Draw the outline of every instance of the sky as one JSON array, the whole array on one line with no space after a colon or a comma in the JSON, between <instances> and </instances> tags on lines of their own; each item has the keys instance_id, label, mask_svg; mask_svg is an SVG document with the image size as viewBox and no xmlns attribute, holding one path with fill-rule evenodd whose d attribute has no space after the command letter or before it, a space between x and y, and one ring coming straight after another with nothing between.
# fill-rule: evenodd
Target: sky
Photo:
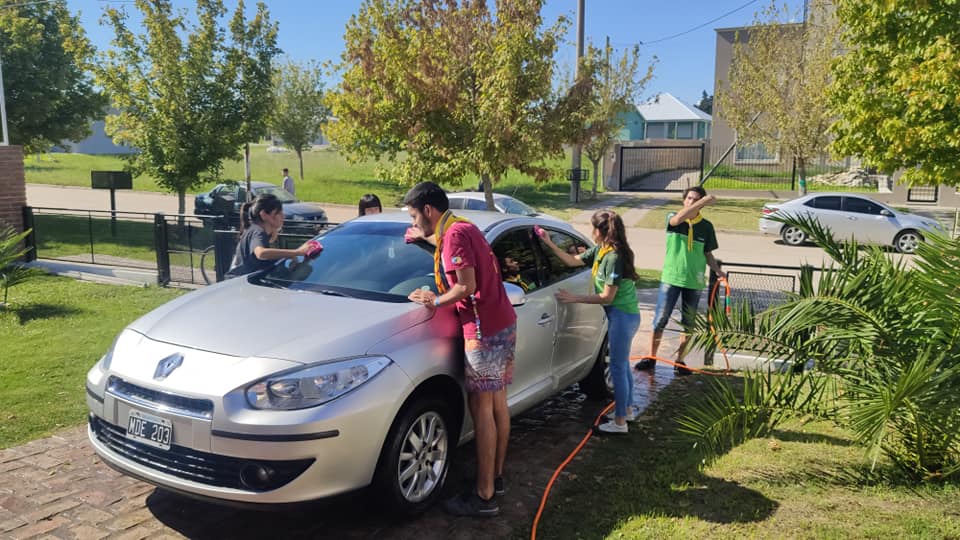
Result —
<instances>
[{"instance_id":1,"label":"sky","mask_svg":"<svg viewBox=\"0 0 960 540\"><path fill-rule=\"evenodd\" d=\"M586 41L602 47L608 36L615 49L623 50L639 43L642 66L646 66L654 55L658 58L653 79L645 88L642 99L648 99L661 92L669 92L688 105L699 101L702 91L713 94L715 42L715 29L748 25L754 20L756 11L768 5L771 0L585 0L584 31ZM343 48L344 25L361 4L361 0L266 0L271 17L279 26L278 45L289 59L299 62L314 60L319 62L338 61ZM132 15L136 10L131 0L67 0L72 13L80 12L81 24L97 49L109 48L113 31L98 24L104 6L125 7ZM545 21L552 21L565 14L571 21L566 43L561 45L556 59L571 72L576 56L576 20L577 0L547 0L543 13ZM193 1L173 0L175 5L194 15ZM786 0L786 6L799 13L803 0ZM229 13L235 8L236 0L225 0ZM255 0L246 0L247 9L252 13Z\"/></svg>"}]
</instances>

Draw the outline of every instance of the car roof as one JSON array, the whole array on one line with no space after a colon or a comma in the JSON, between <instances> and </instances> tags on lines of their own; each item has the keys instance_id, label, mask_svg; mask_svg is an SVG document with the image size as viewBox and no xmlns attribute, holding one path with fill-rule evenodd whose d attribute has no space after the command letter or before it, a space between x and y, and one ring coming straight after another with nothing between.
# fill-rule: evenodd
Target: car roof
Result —
<instances>
[{"instance_id":1,"label":"car roof","mask_svg":"<svg viewBox=\"0 0 960 540\"><path fill-rule=\"evenodd\" d=\"M565 228L569 230L576 230L565 222L557 221L552 219L533 216L525 216L488 211L464 210L456 210L455 215L466 218L480 229L484 231L488 231L502 224L513 222L519 225L536 223ZM358 218L356 220L410 224L411 220L409 214L402 210L385 209L383 212Z\"/></svg>"},{"instance_id":2,"label":"car roof","mask_svg":"<svg viewBox=\"0 0 960 540\"><path fill-rule=\"evenodd\" d=\"M256 189L256 188L273 187L280 187L274 184L268 182L256 181L251 181L251 188ZM221 183L221 185L227 185L236 184L242 187L246 187L246 180L228 180Z\"/></svg>"},{"instance_id":3,"label":"car roof","mask_svg":"<svg viewBox=\"0 0 960 540\"><path fill-rule=\"evenodd\" d=\"M448 193L448 197L453 197L469 199L476 200L481 200L485 198L485 194L482 192L456 192L452 193ZM497 193L493 193L494 200L495 199L513 198L507 195Z\"/></svg>"}]
</instances>

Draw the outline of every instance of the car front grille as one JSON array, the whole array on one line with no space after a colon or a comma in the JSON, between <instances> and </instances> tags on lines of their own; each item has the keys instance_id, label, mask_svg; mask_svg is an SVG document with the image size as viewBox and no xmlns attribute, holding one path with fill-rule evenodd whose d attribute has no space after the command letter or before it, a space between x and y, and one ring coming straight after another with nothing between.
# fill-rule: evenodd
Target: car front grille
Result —
<instances>
[{"instance_id":1,"label":"car front grille","mask_svg":"<svg viewBox=\"0 0 960 540\"><path fill-rule=\"evenodd\" d=\"M205 399L190 398L146 388L127 382L115 376L111 376L108 381L107 388L108 392L126 401L150 408L173 413L180 415L204 419L212 419L213 407L212 401Z\"/></svg>"},{"instance_id":2,"label":"car front grille","mask_svg":"<svg viewBox=\"0 0 960 540\"><path fill-rule=\"evenodd\" d=\"M128 439L125 430L91 414L88 420L91 430L98 440L116 454L158 472L186 480L212 486L259 492L273 490L285 485L304 472L315 460L311 458L285 461L251 460L213 454L175 445L168 450L159 449ZM254 473L258 469L271 471L267 479L257 479Z\"/></svg>"}]
</instances>

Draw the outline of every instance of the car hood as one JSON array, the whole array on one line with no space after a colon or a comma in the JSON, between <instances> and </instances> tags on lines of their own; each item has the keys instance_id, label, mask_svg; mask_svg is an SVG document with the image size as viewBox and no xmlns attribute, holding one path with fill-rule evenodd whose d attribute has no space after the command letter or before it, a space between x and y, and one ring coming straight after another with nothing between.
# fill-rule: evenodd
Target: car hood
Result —
<instances>
[{"instance_id":1,"label":"car hood","mask_svg":"<svg viewBox=\"0 0 960 540\"><path fill-rule=\"evenodd\" d=\"M429 319L433 312L413 303L393 303L323 295L319 293L271 288L250 284L243 277L232 280L191 293L158 308L131 324L130 328L156 341L238 357L258 356L307 363L329 359L365 354L378 342Z\"/></svg>"},{"instance_id":2,"label":"car hood","mask_svg":"<svg viewBox=\"0 0 960 540\"><path fill-rule=\"evenodd\" d=\"M318 206L310 203L297 202L283 203L283 208L284 214L288 216L301 215L306 216L321 215L325 215L324 210Z\"/></svg>"}]
</instances>

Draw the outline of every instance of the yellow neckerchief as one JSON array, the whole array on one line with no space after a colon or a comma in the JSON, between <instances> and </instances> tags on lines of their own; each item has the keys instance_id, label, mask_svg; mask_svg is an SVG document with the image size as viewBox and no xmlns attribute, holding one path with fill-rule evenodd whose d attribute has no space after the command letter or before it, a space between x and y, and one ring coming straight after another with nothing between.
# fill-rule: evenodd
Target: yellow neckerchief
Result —
<instances>
[{"instance_id":1,"label":"yellow neckerchief","mask_svg":"<svg viewBox=\"0 0 960 540\"><path fill-rule=\"evenodd\" d=\"M609 253L614 251L613 246L605 245L601 247L594 260L592 268L591 274L594 284L596 283L596 277L599 269L599 265L604 256Z\"/></svg>"},{"instance_id":2,"label":"yellow neckerchief","mask_svg":"<svg viewBox=\"0 0 960 540\"><path fill-rule=\"evenodd\" d=\"M693 231L693 226L703 220L702 214L698 214L695 218L685 220L685 222L688 226L687 245L688 251L692 251L693 247L694 238Z\"/></svg>"},{"instance_id":3,"label":"yellow neckerchief","mask_svg":"<svg viewBox=\"0 0 960 540\"><path fill-rule=\"evenodd\" d=\"M520 275L515 275L517 276L507 277L506 281L517 284L525 291L529 290L529 284L525 283Z\"/></svg>"},{"instance_id":4,"label":"yellow neckerchief","mask_svg":"<svg viewBox=\"0 0 960 540\"><path fill-rule=\"evenodd\" d=\"M442 278L442 274L440 269L443 237L447 229L454 223L471 223L467 219L453 215L449 210L444 212L439 221L435 232L436 240L436 246L434 256L434 270L435 282L439 294L446 292L446 287Z\"/></svg>"}]
</instances>

